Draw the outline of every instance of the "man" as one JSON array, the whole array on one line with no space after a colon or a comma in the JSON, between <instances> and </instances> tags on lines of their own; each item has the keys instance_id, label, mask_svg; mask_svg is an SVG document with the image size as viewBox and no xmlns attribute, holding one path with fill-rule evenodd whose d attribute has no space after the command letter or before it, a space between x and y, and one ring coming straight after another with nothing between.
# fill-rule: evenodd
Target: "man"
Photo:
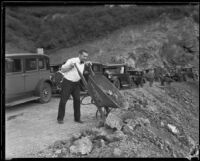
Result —
<instances>
[{"instance_id":1,"label":"man","mask_svg":"<svg viewBox=\"0 0 200 161\"><path fill-rule=\"evenodd\" d=\"M152 87L154 80L154 72L153 68L150 68L146 70L145 77L148 82L149 80L149 86Z\"/></svg>"},{"instance_id":2,"label":"man","mask_svg":"<svg viewBox=\"0 0 200 161\"><path fill-rule=\"evenodd\" d=\"M82 74L83 74L85 64L91 64L91 62L87 61L88 57L88 52L84 50L80 50L79 52L79 56L74 58L68 59L65 64L62 65L61 70L64 76L61 87L61 96L59 104L57 120L59 124L64 124L65 108L66 103L70 96L71 94L73 98L74 117L74 121L79 123L83 123L80 118L80 81L81 77L80 77L76 68L74 65L75 63Z\"/></svg>"}]
</instances>

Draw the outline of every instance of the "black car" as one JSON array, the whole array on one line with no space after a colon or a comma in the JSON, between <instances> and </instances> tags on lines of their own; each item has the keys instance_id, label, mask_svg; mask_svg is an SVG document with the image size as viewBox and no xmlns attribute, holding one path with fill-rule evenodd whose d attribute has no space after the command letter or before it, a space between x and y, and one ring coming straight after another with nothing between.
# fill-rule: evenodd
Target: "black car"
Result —
<instances>
[{"instance_id":1,"label":"black car","mask_svg":"<svg viewBox=\"0 0 200 161\"><path fill-rule=\"evenodd\" d=\"M125 64L108 64L103 66L103 74L119 89L120 89L124 87L130 87L134 84L133 83L131 80L130 73L128 71L129 69L127 65Z\"/></svg>"},{"instance_id":2,"label":"black car","mask_svg":"<svg viewBox=\"0 0 200 161\"><path fill-rule=\"evenodd\" d=\"M136 87L140 87L139 86L143 87L144 82L145 84L144 71L140 70L135 70L137 69L133 70L129 70L127 71L130 75L132 81Z\"/></svg>"}]
</instances>

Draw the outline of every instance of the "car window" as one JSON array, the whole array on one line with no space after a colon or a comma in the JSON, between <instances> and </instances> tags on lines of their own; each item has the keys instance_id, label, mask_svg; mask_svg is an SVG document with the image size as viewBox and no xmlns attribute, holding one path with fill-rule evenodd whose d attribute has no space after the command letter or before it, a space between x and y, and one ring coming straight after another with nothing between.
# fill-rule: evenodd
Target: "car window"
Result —
<instances>
[{"instance_id":1,"label":"car window","mask_svg":"<svg viewBox=\"0 0 200 161\"><path fill-rule=\"evenodd\" d=\"M36 58L27 58L25 61L25 67L26 71L38 70L37 69L37 62Z\"/></svg>"},{"instance_id":2,"label":"car window","mask_svg":"<svg viewBox=\"0 0 200 161\"><path fill-rule=\"evenodd\" d=\"M21 59L8 59L10 60L6 60L6 73L19 72L23 71L22 70L22 66Z\"/></svg>"},{"instance_id":3,"label":"car window","mask_svg":"<svg viewBox=\"0 0 200 161\"><path fill-rule=\"evenodd\" d=\"M39 58L39 69L45 69L45 63L46 65L45 60L44 58Z\"/></svg>"},{"instance_id":4,"label":"car window","mask_svg":"<svg viewBox=\"0 0 200 161\"><path fill-rule=\"evenodd\" d=\"M120 69L122 68L112 68L110 69L106 69L112 74L116 74L120 73Z\"/></svg>"}]
</instances>

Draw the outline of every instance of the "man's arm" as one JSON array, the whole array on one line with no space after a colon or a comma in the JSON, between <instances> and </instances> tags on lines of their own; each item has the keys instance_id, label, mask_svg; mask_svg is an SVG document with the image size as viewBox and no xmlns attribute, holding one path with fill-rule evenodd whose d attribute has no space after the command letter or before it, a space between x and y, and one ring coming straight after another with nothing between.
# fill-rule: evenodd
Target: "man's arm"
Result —
<instances>
[{"instance_id":1,"label":"man's arm","mask_svg":"<svg viewBox=\"0 0 200 161\"><path fill-rule=\"evenodd\" d=\"M73 62L72 62L70 58L66 63L61 66L61 72L65 73L66 72L70 71L74 66Z\"/></svg>"}]
</instances>

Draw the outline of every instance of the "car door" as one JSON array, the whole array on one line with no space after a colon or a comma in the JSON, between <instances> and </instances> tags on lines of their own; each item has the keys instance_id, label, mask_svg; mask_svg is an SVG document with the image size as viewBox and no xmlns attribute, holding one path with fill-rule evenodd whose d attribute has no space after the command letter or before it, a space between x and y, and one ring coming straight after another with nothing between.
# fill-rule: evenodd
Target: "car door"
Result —
<instances>
[{"instance_id":1,"label":"car door","mask_svg":"<svg viewBox=\"0 0 200 161\"><path fill-rule=\"evenodd\" d=\"M35 89L37 84L38 83L40 79L40 75L38 71L38 61L36 57L28 57L24 59L25 75L25 90L27 94L32 94L32 91L33 93Z\"/></svg>"},{"instance_id":2,"label":"car door","mask_svg":"<svg viewBox=\"0 0 200 161\"><path fill-rule=\"evenodd\" d=\"M125 66L121 66L120 69L120 76L119 74L120 80L122 85L126 85L130 84L130 79L128 71L127 73L126 70Z\"/></svg>"},{"instance_id":3,"label":"car door","mask_svg":"<svg viewBox=\"0 0 200 161\"><path fill-rule=\"evenodd\" d=\"M46 79L50 79L50 73L51 75L50 70L49 68L48 70L48 59L44 57L40 57L39 59L38 57L38 62L39 74L39 78L42 79L42 78Z\"/></svg>"},{"instance_id":4,"label":"car door","mask_svg":"<svg viewBox=\"0 0 200 161\"><path fill-rule=\"evenodd\" d=\"M5 92L6 102L12 101L23 96L25 91L24 81L24 77L23 68L22 59L18 58L7 58L5 62L6 75L5 86Z\"/></svg>"}]
</instances>

